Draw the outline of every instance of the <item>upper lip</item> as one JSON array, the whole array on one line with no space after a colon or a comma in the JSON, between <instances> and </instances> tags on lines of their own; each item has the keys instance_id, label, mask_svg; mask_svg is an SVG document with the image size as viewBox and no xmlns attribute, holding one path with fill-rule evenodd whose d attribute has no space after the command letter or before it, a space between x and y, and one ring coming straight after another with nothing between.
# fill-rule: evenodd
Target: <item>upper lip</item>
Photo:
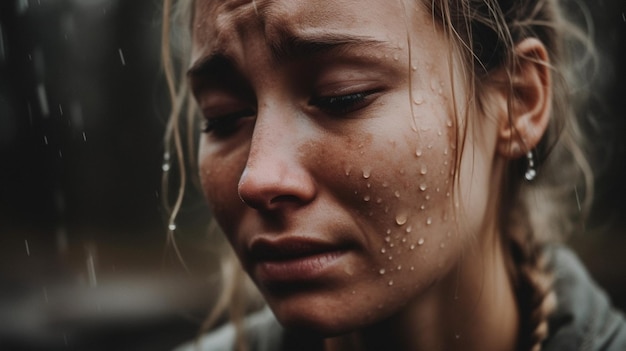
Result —
<instances>
[{"instance_id":1,"label":"upper lip","mask_svg":"<svg viewBox=\"0 0 626 351\"><path fill-rule=\"evenodd\" d=\"M289 237L274 239L270 239L261 237L253 240L250 246L251 257L256 261L276 261L287 260L320 254L325 252L338 251L345 249L343 246L336 244L316 239L301 237Z\"/></svg>"}]
</instances>

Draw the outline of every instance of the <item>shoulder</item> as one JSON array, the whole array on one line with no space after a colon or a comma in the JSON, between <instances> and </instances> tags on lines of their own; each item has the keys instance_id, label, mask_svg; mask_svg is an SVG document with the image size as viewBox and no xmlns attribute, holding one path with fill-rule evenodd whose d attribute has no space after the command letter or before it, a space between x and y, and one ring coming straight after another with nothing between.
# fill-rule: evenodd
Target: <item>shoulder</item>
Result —
<instances>
[{"instance_id":1,"label":"shoulder","mask_svg":"<svg viewBox=\"0 0 626 351\"><path fill-rule=\"evenodd\" d=\"M245 336L249 346L249 351L271 351L280 350L283 331L281 327L276 320L269 308L265 307L264 309L251 315L245 319L244 324ZM234 350L236 332L234 326L229 323L196 340L190 342L175 349L175 351L229 351Z\"/></svg>"},{"instance_id":2,"label":"shoulder","mask_svg":"<svg viewBox=\"0 0 626 351\"><path fill-rule=\"evenodd\" d=\"M597 285L588 274L580 261L572 251L562 246L549 247L552 260L554 276L554 286L558 302L557 309L550 319L550 335L544 344L544 350L548 351L557 350L604 350L608 351L619 350L626 350L626 324L623 314L612 307L609 298Z\"/></svg>"}]
</instances>

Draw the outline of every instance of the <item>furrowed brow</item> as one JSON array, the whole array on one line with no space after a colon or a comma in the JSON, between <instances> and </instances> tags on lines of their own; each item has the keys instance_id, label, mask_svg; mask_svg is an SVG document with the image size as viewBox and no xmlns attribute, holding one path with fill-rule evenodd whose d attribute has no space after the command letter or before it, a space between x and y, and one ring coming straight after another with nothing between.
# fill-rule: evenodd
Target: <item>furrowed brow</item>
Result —
<instances>
[{"instance_id":1,"label":"furrowed brow","mask_svg":"<svg viewBox=\"0 0 626 351\"><path fill-rule=\"evenodd\" d=\"M285 35L275 42L270 44L270 48L275 61L280 62L286 60L296 60L305 58L316 55L338 50L377 48L386 46L384 42L369 37L332 33L325 33L308 36Z\"/></svg>"}]
</instances>

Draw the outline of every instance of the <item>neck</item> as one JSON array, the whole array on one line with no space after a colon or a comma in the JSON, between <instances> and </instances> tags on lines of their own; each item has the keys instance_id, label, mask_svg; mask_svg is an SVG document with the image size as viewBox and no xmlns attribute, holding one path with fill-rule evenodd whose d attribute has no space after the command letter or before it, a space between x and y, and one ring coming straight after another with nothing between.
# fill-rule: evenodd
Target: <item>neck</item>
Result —
<instances>
[{"instance_id":1,"label":"neck","mask_svg":"<svg viewBox=\"0 0 626 351\"><path fill-rule=\"evenodd\" d=\"M472 246L448 272L444 278L436 282L421 295L395 315L375 325L348 335L325 340L325 351L348 350L379 350L383 349L402 350L480 350L485 351L514 350L517 342L518 327L518 313L513 288L506 270L505 259L497 231L493 227L483 233L490 237L482 237L480 242L485 243Z\"/></svg>"}]
</instances>

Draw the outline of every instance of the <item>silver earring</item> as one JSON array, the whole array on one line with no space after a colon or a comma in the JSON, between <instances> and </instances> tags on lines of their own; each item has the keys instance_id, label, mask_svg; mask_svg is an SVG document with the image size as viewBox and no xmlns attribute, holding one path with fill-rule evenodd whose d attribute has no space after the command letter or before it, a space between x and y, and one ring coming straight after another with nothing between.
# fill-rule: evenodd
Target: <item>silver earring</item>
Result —
<instances>
[{"instance_id":1,"label":"silver earring","mask_svg":"<svg viewBox=\"0 0 626 351\"><path fill-rule=\"evenodd\" d=\"M528 151L527 156L526 154L527 158L528 167L525 174L525 179L530 182L530 181L534 180L537 174L535 167L534 157L532 151Z\"/></svg>"}]
</instances>

